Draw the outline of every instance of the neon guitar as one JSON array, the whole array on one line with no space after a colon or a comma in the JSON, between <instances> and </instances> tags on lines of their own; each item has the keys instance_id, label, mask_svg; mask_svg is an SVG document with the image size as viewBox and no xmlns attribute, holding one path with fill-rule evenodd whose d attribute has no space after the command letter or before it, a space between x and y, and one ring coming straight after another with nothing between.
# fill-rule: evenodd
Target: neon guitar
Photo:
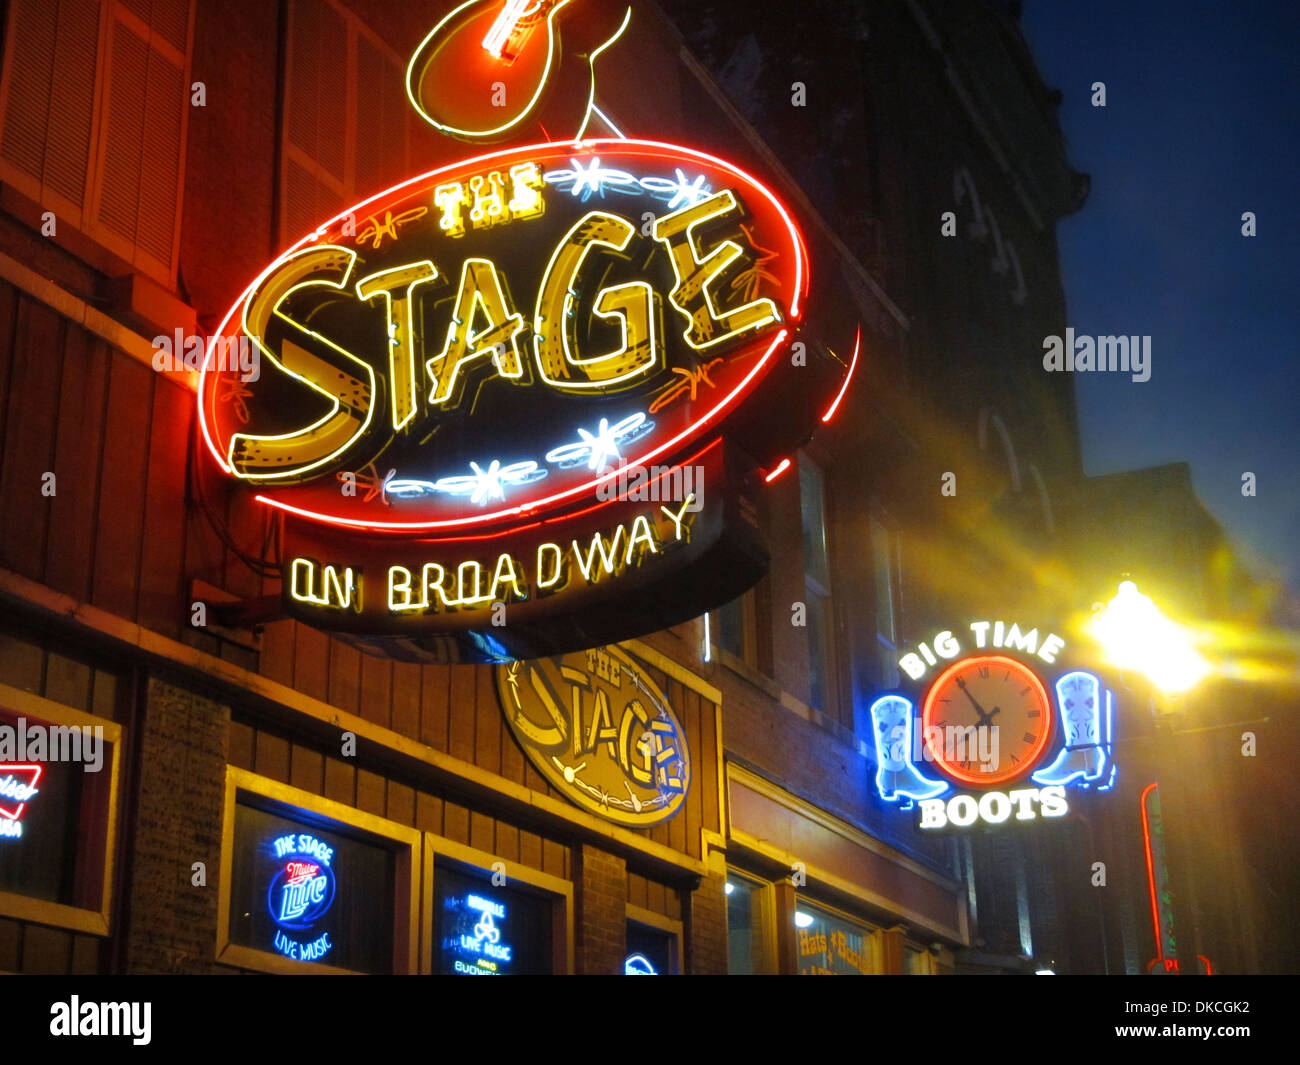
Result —
<instances>
[{"instance_id":1,"label":"neon guitar","mask_svg":"<svg viewBox=\"0 0 1300 1065\"><path fill-rule=\"evenodd\" d=\"M468 0L441 20L418 47L407 69L407 92L412 103L424 119L446 134L469 140L500 139L527 131L532 124L550 124L549 137L579 136L585 128L594 99L594 60L625 29L631 9L613 9L603 4L580 4L579 0ZM566 36L562 43L558 21L564 14ZM581 8L581 19L569 18L575 8Z\"/></svg>"}]
</instances>

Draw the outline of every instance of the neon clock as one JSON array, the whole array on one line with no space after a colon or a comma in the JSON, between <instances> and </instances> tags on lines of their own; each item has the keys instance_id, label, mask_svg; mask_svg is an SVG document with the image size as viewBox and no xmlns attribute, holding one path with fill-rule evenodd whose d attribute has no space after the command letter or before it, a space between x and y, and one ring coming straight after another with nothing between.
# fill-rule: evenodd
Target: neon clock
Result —
<instances>
[{"instance_id":1,"label":"neon clock","mask_svg":"<svg viewBox=\"0 0 1300 1065\"><path fill-rule=\"evenodd\" d=\"M1066 788L1104 792L1113 786L1116 771L1112 756L1113 697L1094 673L1074 668L1059 673L1050 687L1039 676L1044 665L1056 669L1066 641L1055 634L998 620L970 622L967 635L946 629L902 655L898 665L911 682L924 682L919 699L901 691L878 696L869 707L876 750L876 787L882 799L903 809L919 808L919 827L927 830L1022 823L1065 816L1069 809Z\"/></svg>"},{"instance_id":2,"label":"neon clock","mask_svg":"<svg viewBox=\"0 0 1300 1065\"><path fill-rule=\"evenodd\" d=\"M925 698L922 717L922 733L929 755L935 766L956 782L981 787L1003 784L1024 775L1042 754L1051 736L1052 713L1045 687L1030 667L1006 655L975 655L952 664L933 682ZM959 760L955 746L941 741L950 725L980 729L997 725L1000 741L995 755L981 762L978 750L964 750Z\"/></svg>"}]
</instances>

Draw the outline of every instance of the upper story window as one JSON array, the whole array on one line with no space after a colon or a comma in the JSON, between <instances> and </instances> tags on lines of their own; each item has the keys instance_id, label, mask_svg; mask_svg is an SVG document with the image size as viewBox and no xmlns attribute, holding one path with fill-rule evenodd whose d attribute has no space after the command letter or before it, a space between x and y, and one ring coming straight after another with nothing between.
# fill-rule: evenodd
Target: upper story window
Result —
<instances>
[{"instance_id":1,"label":"upper story window","mask_svg":"<svg viewBox=\"0 0 1300 1065\"><path fill-rule=\"evenodd\" d=\"M288 6L287 48L280 190L280 238L287 245L359 201L407 177L408 106L404 88L404 61L351 13L329 0L291 0ZM364 233L367 219L357 218L357 235Z\"/></svg>"},{"instance_id":2,"label":"upper story window","mask_svg":"<svg viewBox=\"0 0 1300 1065\"><path fill-rule=\"evenodd\" d=\"M834 717L837 709L835 675L836 665L827 526L825 477L822 468L801 452L799 460L800 496L805 585L806 627L809 643L809 684L810 702L817 709Z\"/></svg>"},{"instance_id":3,"label":"upper story window","mask_svg":"<svg viewBox=\"0 0 1300 1065\"><path fill-rule=\"evenodd\" d=\"M0 87L0 179L54 217L57 234L63 226L80 232L122 262L170 288L175 286L186 132L191 100L189 76L192 30L192 0L10 0L6 25L4 69Z\"/></svg>"},{"instance_id":4,"label":"upper story window","mask_svg":"<svg viewBox=\"0 0 1300 1065\"><path fill-rule=\"evenodd\" d=\"M895 536L882 522L873 517L869 524L872 555L872 569L874 585L876 641L879 655L879 682L882 690L895 688L899 685L896 612L897 598L897 576Z\"/></svg>"}]
</instances>

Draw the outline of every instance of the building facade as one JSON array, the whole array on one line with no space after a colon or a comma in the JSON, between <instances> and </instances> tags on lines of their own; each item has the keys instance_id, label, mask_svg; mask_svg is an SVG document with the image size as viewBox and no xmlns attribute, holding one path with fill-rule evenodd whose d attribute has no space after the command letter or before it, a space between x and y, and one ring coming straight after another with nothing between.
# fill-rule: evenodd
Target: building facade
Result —
<instances>
[{"instance_id":1,"label":"building facade","mask_svg":"<svg viewBox=\"0 0 1300 1065\"><path fill-rule=\"evenodd\" d=\"M30 754L22 836L0 841L0 970L53 973L217 971L911 973L1025 969L1060 935L1048 917L1059 888L1029 884L1038 843L927 836L879 797L871 695L899 686L898 658L945 617L1072 610L1053 503L1080 471L1069 379L1041 373L1041 338L1066 326L1052 226L1082 202L1087 183L1069 167L1053 108L1007 4L814 4L790 22L761 5L608 4L604 0L560 28L594 76L594 91L556 92L547 138L634 136L694 147L758 174L794 209L813 254L813 292L862 329L856 369L831 418L786 465L771 470L754 519L771 555L767 574L743 597L697 619L560 662L595 690L630 678L668 708L689 755L689 777L674 816L646 828L608 816L614 802L579 803L511 725L512 666L399 660L284 614L282 519L220 479L201 445L193 368L158 361L163 341L212 336L249 281L302 235L383 187L479 152L423 123L404 90L407 66L442 13L368 0L206 3L201 0L8 0L0 97L0 410L3 452L0 474L0 723L87 732L84 766ZM355 243L378 246L393 219L359 218Z\"/></svg>"}]
</instances>

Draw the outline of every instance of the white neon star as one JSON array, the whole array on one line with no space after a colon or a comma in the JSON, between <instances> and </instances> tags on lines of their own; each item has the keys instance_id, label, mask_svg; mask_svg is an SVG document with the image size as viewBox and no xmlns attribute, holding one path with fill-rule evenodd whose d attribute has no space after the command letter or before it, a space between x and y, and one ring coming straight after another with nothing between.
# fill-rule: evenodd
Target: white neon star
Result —
<instances>
[{"instance_id":1,"label":"white neon star","mask_svg":"<svg viewBox=\"0 0 1300 1065\"><path fill-rule=\"evenodd\" d=\"M675 179L652 177L641 178L640 185L654 195L668 199L668 209L673 210L682 205L693 206L711 194L710 188L706 185L704 175L697 175L691 182L680 168L675 168Z\"/></svg>"},{"instance_id":2,"label":"white neon star","mask_svg":"<svg viewBox=\"0 0 1300 1065\"><path fill-rule=\"evenodd\" d=\"M491 501L504 499L506 486L511 487L537 480L547 475L546 471L540 470L536 462L528 461L503 466L499 461L493 460L485 471L477 462L469 462L474 474L441 478L434 484L437 490L448 494L459 495L470 495L471 502L481 506Z\"/></svg>"},{"instance_id":3,"label":"white neon star","mask_svg":"<svg viewBox=\"0 0 1300 1065\"><path fill-rule=\"evenodd\" d=\"M628 172L601 166L599 157L593 157L588 166L584 167L580 160L572 160L572 169L547 172L543 177L547 182L559 185L572 181L572 186L568 191L575 197L584 201L593 195L599 195L603 198L606 186L612 186L617 191L631 191L619 187L637 185L637 179Z\"/></svg>"},{"instance_id":4,"label":"white neon star","mask_svg":"<svg viewBox=\"0 0 1300 1065\"><path fill-rule=\"evenodd\" d=\"M623 419L611 426L607 418L602 418L594 434L582 428L577 429L580 440L552 449L546 456L547 461L562 466L572 466L586 460L587 467L594 472L602 472L610 462L621 457L619 446L639 437L651 428L653 423L647 423L645 414L639 412Z\"/></svg>"}]
</instances>

